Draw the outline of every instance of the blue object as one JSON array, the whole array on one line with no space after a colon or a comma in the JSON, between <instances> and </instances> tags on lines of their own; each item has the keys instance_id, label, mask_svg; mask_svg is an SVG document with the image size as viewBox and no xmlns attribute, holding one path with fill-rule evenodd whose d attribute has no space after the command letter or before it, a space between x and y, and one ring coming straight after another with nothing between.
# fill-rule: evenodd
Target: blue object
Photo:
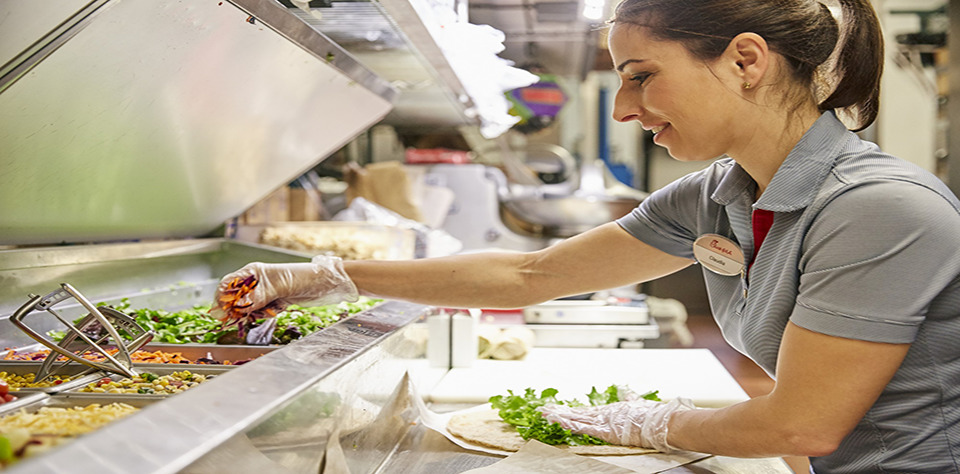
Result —
<instances>
[{"instance_id":1,"label":"blue object","mask_svg":"<svg viewBox=\"0 0 960 474\"><path fill-rule=\"evenodd\" d=\"M607 101L608 91L606 88L600 88L598 102L598 156L604 163L618 181L628 186L633 186L633 174L629 167L625 165L611 162L609 141Z\"/></svg>"}]
</instances>

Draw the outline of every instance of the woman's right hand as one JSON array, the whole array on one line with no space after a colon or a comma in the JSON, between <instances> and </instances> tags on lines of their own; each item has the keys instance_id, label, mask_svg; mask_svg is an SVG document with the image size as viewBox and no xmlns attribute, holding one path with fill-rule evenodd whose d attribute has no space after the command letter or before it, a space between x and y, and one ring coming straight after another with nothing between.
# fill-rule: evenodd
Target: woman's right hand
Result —
<instances>
[{"instance_id":1,"label":"woman's right hand","mask_svg":"<svg viewBox=\"0 0 960 474\"><path fill-rule=\"evenodd\" d=\"M290 304L307 302L317 305L331 304L343 301L355 301L358 297L357 288L343 269L342 261L339 257L318 256L308 263L296 263L272 264L257 262L249 264L221 279L214 300L214 307L210 312L222 320L231 312L248 314L270 305L283 308ZM231 303L223 304L230 299L223 296L234 290L234 282L247 280L252 277L256 282L252 289Z\"/></svg>"}]
</instances>

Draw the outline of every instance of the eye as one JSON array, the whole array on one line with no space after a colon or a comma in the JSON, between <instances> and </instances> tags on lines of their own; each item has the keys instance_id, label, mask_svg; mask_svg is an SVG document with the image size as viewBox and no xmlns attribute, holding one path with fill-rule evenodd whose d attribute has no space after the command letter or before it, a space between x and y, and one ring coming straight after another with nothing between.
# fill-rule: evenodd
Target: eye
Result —
<instances>
[{"instance_id":1,"label":"eye","mask_svg":"<svg viewBox=\"0 0 960 474\"><path fill-rule=\"evenodd\" d=\"M646 73L633 74L635 75L630 76L629 80L638 84L636 85L642 86L651 75L652 74Z\"/></svg>"}]
</instances>

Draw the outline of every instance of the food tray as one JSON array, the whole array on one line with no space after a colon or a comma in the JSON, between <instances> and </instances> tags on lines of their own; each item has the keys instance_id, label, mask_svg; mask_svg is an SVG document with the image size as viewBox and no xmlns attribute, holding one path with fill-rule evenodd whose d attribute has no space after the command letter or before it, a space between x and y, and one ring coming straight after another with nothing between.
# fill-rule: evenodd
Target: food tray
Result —
<instances>
[{"instance_id":1,"label":"food tray","mask_svg":"<svg viewBox=\"0 0 960 474\"><path fill-rule=\"evenodd\" d=\"M106 405L113 403L125 403L136 408L143 408L166 398L158 395L120 398L115 394L87 393L62 393L58 394L32 394L16 401L0 405L0 417L23 410L29 413L35 412L44 407L57 408L69 408L81 406L88 406L93 404Z\"/></svg>"},{"instance_id":2,"label":"food tray","mask_svg":"<svg viewBox=\"0 0 960 474\"><path fill-rule=\"evenodd\" d=\"M148 352L160 351L170 353L180 353L183 357L195 361L200 358L208 357L221 362L227 360L231 361L254 359L284 346L278 345L261 346L245 345L193 344L148 344L139 349ZM236 367L240 365L206 364L177 364L178 367L183 367L187 369L209 367ZM15 353L26 353L47 349L39 343L14 349ZM40 361L0 360L0 364L36 364ZM134 362L139 366L166 366L174 364Z\"/></svg>"},{"instance_id":3,"label":"food tray","mask_svg":"<svg viewBox=\"0 0 960 474\"><path fill-rule=\"evenodd\" d=\"M15 389L11 387L10 392L19 397L23 393L56 393L84 386L86 384L104 376L103 372L94 370L88 366L74 363L70 363L56 370L55 375L75 375L89 370L93 371L91 373L72 380L66 381L58 385L47 387L34 387ZM36 374L41 366L41 362L25 361L4 361L0 366L0 371L10 374L24 375L31 373Z\"/></svg>"},{"instance_id":4,"label":"food tray","mask_svg":"<svg viewBox=\"0 0 960 474\"><path fill-rule=\"evenodd\" d=\"M364 222L328 221L298 221L294 222L280 222L256 225L241 225L237 227L235 238L240 241L266 245L304 253L312 256L320 253L338 256L346 260L400 260L411 259L416 256L416 235L414 230Z\"/></svg>"},{"instance_id":5,"label":"food tray","mask_svg":"<svg viewBox=\"0 0 960 474\"><path fill-rule=\"evenodd\" d=\"M15 450L16 464L31 459L45 456L52 450L75 441L78 437L82 437L135 414L131 413L106 421L99 417L104 415L82 412L67 416L65 420L62 414L54 414L38 424L36 419L21 426L26 430L16 430L18 438L8 438L12 441L18 439L16 446L24 446ZM52 409L70 409L75 408L84 409L94 404L104 407L116 402L123 403L136 409L141 409L164 398L165 397L144 397L119 399L115 397L108 397L101 394L65 395L53 395L41 393L34 393L24 398L0 405L0 420L20 413L33 414L45 408ZM50 423L56 423L82 431L76 434L52 434L44 429ZM29 434L29 438L19 438L25 434ZM72 423L65 421L71 419L75 421ZM10 436L13 432L4 434Z\"/></svg>"},{"instance_id":6,"label":"food tray","mask_svg":"<svg viewBox=\"0 0 960 474\"><path fill-rule=\"evenodd\" d=\"M170 353L181 353L183 357L195 361L200 358L208 357L221 362L254 359L283 347L279 345L260 346L248 345L191 344L149 344L139 349L150 352L160 351ZM243 365L205 364L178 364L156 363L134 363L138 367L177 367L181 370L189 370L194 371L209 368L223 368L227 369Z\"/></svg>"},{"instance_id":7,"label":"food tray","mask_svg":"<svg viewBox=\"0 0 960 474\"><path fill-rule=\"evenodd\" d=\"M195 374L203 375L207 377L214 377L225 373L232 369L232 366L193 366L166 364L151 364L147 366L135 364L137 371L141 373L148 372L160 376L172 374L172 373L187 370ZM98 395L110 398L116 398L112 401L120 401L143 397L155 397L164 398L173 394L155 394L121 393L83 392L79 391L89 383L94 382L101 378L107 377L114 381L118 381L127 377L119 374L105 374L101 373L98 377L79 385L72 385L69 390L65 390L59 393L63 394L78 395Z\"/></svg>"}]
</instances>

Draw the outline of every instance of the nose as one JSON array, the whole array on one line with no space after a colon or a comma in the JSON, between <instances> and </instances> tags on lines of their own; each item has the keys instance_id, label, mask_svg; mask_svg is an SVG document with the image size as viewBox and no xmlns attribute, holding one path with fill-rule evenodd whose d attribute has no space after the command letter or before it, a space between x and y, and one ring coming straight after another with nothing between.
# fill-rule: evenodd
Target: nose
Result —
<instances>
[{"instance_id":1,"label":"nose","mask_svg":"<svg viewBox=\"0 0 960 474\"><path fill-rule=\"evenodd\" d=\"M643 108L641 103L637 94L631 94L625 91L623 84L621 83L616 92L614 99L613 111L612 112L613 119L619 122L628 122L640 119L643 112Z\"/></svg>"}]
</instances>

